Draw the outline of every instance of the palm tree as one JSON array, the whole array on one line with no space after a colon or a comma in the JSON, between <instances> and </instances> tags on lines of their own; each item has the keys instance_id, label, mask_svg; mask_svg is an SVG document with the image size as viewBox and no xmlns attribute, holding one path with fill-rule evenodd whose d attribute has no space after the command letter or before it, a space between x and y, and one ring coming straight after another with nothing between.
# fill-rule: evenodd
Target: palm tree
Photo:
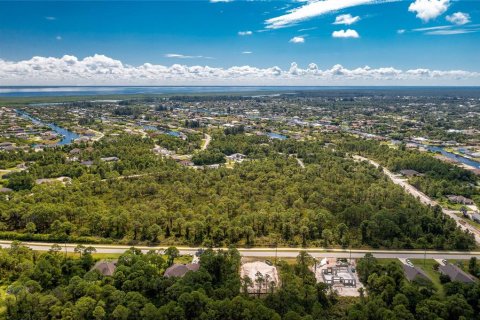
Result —
<instances>
[{"instance_id":1,"label":"palm tree","mask_svg":"<svg viewBox=\"0 0 480 320\"><path fill-rule=\"evenodd\" d=\"M258 271L255 276L256 276L255 283L257 283L258 292L257 290L258 296L260 296L261 290L261 289L263 286L264 280L265 282L263 275Z\"/></svg>"},{"instance_id":2,"label":"palm tree","mask_svg":"<svg viewBox=\"0 0 480 320\"><path fill-rule=\"evenodd\" d=\"M271 278L272 277L268 274L266 274L265 277L265 289L267 293L268 291L268 286L270 282Z\"/></svg>"},{"instance_id":3,"label":"palm tree","mask_svg":"<svg viewBox=\"0 0 480 320\"><path fill-rule=\"evenodd\" d=\"M251 278L246 275L245 276L241 278L242 288L242 290L244 294L249 294L248 289L253 287L253 283L251 279Z\"/></svg>"}]
</instances>

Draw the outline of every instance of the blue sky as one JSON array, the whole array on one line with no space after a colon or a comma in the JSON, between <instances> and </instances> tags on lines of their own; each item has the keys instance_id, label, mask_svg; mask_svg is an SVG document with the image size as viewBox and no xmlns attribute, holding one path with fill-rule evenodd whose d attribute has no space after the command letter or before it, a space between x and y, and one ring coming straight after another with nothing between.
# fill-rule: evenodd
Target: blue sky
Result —
<instances>
[{"instance_id":1,"label":"blue sky","mask_svg":"<svg viewBox=\"0 0 480 320\"><path fill-rule=\"evenodd\" d=\"M174 64L207 66L226 69L235 66L249 66L259 68L279 67L283 70L290 69L292 61L305 69L311 62L323 70L339 64L350 70L366 66L377 68L448 70L461 70L480 73L480 0L418 0L396 1L354 0L273 1L244 1L214 2L206 1L162 1L130 2L126 1L80 2L68 1L0 2L0 59L9 62L27 61L35 56L60 58L66 54L80 59L98 54L121 61L125 65L139 66L145 63L167 66ZM348 24L333 24L338 19Z\"/></svg>"}]
</instances>

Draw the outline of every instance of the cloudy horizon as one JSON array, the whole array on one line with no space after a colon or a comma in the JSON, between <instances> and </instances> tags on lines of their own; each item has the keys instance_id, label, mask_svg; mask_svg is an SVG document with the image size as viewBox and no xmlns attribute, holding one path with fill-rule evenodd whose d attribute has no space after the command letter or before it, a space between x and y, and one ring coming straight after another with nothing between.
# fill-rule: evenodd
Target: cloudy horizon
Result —
<instances>
[{"instance_id":1,"label":"cloudy horizon","mask_svg":"<svg viewBox=\"0 0 480 320\"><path fill-rule=\"evenodd\" d=\"M28 60L14 61L0 60L0 73L1 85L126 85L130 84L147 85L166 85L170 84L187 85L196 85L200 84L213 85L235 85L239 84L266 85L381 85L392 85L416 83L426 85L444 85L449 82L453 81L467 85L480 84L480 73L463 70L434 70L426 68L417 68L404 70L389 66L374 68L367 66L352 68L346 68L339 64L334 65L329 68L320 69L314 62L302 67L293 61L287 69L276 66L261 68L245 65L226 68L212 67L205 65L199 65L173 64L169 66L157 64L146 63L136 66L125 64L121 61L104 55L96 54L80 59L69 54L59 58L51 57L34 57Z\"/></svg>"}]
</instances>

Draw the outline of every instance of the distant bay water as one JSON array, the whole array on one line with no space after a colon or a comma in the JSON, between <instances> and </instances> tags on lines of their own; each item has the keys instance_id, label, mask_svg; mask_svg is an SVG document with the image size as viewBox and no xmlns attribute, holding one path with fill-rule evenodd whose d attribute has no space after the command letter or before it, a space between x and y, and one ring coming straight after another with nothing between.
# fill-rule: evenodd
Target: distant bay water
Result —
<instances>
[{"instance_id":1,"label":"distant bay water","mask_svg":"<svg viewBox=\"0 0 480 320\"><path fill-rule=\"evenodd\" d=\"M189 93L220 93L265 92L279 92L298 91L319 89L321 87L288 87L266 86L51 86L39 87L33 86L29 87L25 86L0 86L0 97L25 97L48 96L69 96L98 95L113 95L146 94L182 94Z\"/></svg>"},{"instance_id":2,"label":"distant bay water","mask_svg":"<svg viewBox=\"0 0 480 320\"><path fill-rule=\"evenodd\" d=\"M385 86L381 87L377 86L370 87L366 86L0 86L0 97L47 97L70 96L100 96L104 95L167 94L218 93L251 93L257 95L264 93L293 93L301 91L353 91L361 93L380 91L384 93L389 92L394 92L398 93L401 91L412 93L416 95L427 93L437 95L457 95L480 96L480 87L401 87Z\"/></svg>"}]
</instances>

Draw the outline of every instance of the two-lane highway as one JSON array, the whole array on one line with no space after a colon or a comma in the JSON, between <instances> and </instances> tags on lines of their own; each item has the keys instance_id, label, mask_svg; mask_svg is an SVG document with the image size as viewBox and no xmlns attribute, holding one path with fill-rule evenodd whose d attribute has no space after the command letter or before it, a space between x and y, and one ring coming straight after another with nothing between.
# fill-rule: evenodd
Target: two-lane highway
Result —
<instances>
[{"instance_id":1,"label":"two-lane highway","mask_svg":"<svg viewBox=\"0 0 480 320\"><path fill-rule=\"evenodd\" d=\"M377 250L355 249L315 248L257 248L238 248L241 255L245 257L257 257L261 258L274 257L290 258L295 257L302 251L306 251L316 258L330 257L345 258L361 258L367 253L371 253L378 258L415 258L442 259L469 259L472 257L480 258L480 252L445 251L401 250ZM97 253L122 254L132 246L115 245L81 244L84 246L95 248ZM22 244L36 251L48 251L55 243L34 242L22 242ZM203 248L197 247L177 247L181 254L193 254ZM151 250L165 250L167 246L135 246L144 252ZM66 244L60 244L62 251L73 252L78 244ZM10 247L12 241L0 240L0 245L5 248ZM216 250L220 249L227 250L227 248L215 248Z\"/></svg>"}]
</instances>

